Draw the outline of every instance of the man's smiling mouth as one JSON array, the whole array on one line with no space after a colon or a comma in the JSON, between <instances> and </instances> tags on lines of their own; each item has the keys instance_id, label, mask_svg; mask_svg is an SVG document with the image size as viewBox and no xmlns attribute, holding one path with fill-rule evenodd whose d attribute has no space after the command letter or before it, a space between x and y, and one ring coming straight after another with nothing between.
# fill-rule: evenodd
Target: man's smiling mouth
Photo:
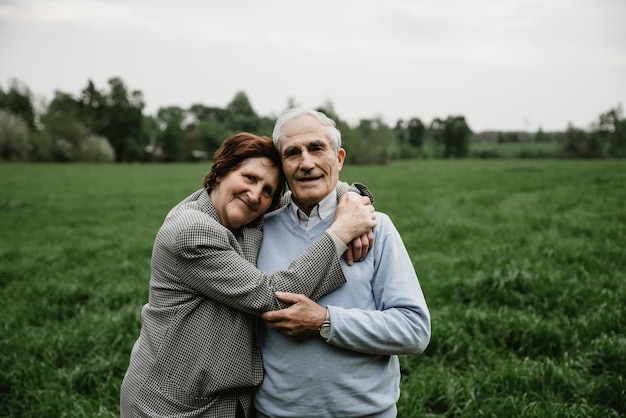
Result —
<instances>
[{"instance_id":1,"label":"man's smiling mouth","mask_svg":"<svg viewBox=\"0 0 626 418\"><path fill-rule=\"evenodd\" d=\"M313 182L318 180L322 177L308 177L306 178L300 178L296 180L299 182L307 183L309 182Z\"/></svg>"}]
</instances>

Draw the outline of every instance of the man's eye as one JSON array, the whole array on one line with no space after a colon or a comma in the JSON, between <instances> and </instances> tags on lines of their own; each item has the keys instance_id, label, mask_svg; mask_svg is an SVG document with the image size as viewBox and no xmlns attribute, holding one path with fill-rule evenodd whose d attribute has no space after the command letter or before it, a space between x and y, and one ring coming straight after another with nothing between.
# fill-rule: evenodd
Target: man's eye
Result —
<instances>
[{"instance_id":1,"label":"man's eye","mask_svg":"<svg viewBox=\"0 0 626 418\"><path fill-rule=\"evenodd\" d=\"M284 150L283 154L283 158L289 158L295 156L299 154L299 150L295 148L288 148Z\"/></svg>"},{"instance_id":2,"label":"man's eye","mask_svg":"<svg viewBox=\"0 0 626 418\"><path fill-rule=\"evenodd\" d=\"M324 151L326 148L324 144L320 143L312 143L314 144L310 144L309 149L310 152L317 152Z\"/></svg>"}]
</instances>

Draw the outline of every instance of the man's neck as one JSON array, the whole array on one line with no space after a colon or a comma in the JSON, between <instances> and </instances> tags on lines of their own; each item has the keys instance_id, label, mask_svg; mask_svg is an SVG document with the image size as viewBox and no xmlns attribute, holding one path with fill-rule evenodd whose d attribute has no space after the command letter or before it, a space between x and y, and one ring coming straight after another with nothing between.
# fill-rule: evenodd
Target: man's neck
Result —
<instances>
[{"instance_id":1,"label":"man's neck","mask_svg":"<svg viewBox=\"0 0 626 418\"><path fill-rule=\"evenodd\" d=\"M303 212L308 216L310 216L311 212L319 202L316 202L312 204L308 204L306 205L294 199L293 200L293 201L299 209Z\"/></svg>"},{"instance_id":2,"label":"man's neck","mask_svg":"<svg viewBox=\"0 0 626 418\"><path fill-rule=\"evenodd\" d=\"M335 187L328 195L327 195L321 200L317 201L313 203L307 202L306 204L302 202L295 198L295 196L292 192L291 197L294 204L303 212L308 216L310 216L313 209L330 195L332 194L336 195L337 192Z\"/></svg>"}]
</instances>

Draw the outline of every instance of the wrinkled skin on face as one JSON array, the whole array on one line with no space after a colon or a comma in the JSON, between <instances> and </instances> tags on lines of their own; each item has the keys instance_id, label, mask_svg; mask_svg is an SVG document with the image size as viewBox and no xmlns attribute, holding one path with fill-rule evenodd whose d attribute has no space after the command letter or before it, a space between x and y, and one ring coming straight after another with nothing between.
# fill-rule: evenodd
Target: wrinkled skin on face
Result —
<instances>
[{"instance_id":1,"label":"wrinkled skin on face","mask_svg":"<svg viewBox=\"0 0 626 418\"><path fill-rule=\"evenodd\" d=\"M232 231L236 231L265 213L271 205L273 196L278 186L280 178L279 169L273 165L270 159L265 157L257 157L244 160L240 166L226 175L218 179L210 194L211 199L222 224Z\"/></svg>"},{"instance_id":2,"label":"wrinkled skin on face","mask_svg":"<svg viewBox=\"0 0 626 418\"><path fill-rule=\"evenodd\" d=\"M293 199L300 209L309 214L313 207L331 192L336 187L341 169L345 158L345 149L340 149L336 154L327 133L327 129L318 119L311 115L302 115L286 123L281 132L280 150L283 168L291 191Z\"/></svg>"}]
</instances>

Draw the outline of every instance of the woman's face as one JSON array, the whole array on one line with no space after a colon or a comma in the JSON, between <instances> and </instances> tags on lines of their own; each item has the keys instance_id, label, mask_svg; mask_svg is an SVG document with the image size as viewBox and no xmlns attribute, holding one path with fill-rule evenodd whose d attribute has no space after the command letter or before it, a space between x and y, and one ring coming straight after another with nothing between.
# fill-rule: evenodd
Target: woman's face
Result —
<instances>
[{"instance_id":1,"label":"woman's face","mask_svg":"<svg viewBox=\"0 0 626 418\"><path fill-rule=\"evenodd\" d=\"M235 231L257 218L268 210L272 202L272 198L278 187L280 177L278 168L274 166L269 158L263 157L247 158L236 170L230 172L223 177L218 178L210 193L210 197L217 212L221 223L231 231Z\"/></svg>"}]
</instances>

